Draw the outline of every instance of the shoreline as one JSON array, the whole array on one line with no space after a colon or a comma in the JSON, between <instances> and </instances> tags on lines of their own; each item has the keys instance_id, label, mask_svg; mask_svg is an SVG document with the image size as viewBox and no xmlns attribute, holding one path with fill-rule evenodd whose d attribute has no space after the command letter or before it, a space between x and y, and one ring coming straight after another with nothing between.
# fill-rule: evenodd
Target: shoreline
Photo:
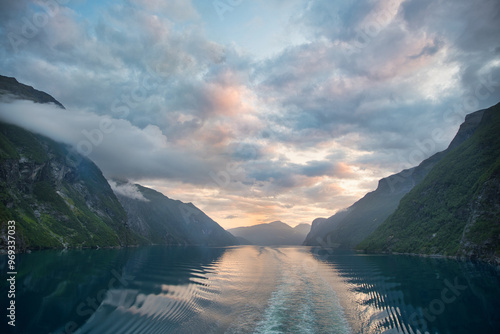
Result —
<instances>
[{"instance_id":1,"label":"shoreline","mask_svg":"<svg viewBox=\"0 0 500 334\"><path fill-rule=\"evenodd\" d=\"M478 262L485 263L495 266L500 268L500 258L493 255L486 257L469 256L451 255L435 254L413 253L389 252L369 252L361 250L357 250L353 249L357 253L365 254L382 255L402 255L419 257L430 258L450 259L460 261Z\"/></svg>"}]
</instances>

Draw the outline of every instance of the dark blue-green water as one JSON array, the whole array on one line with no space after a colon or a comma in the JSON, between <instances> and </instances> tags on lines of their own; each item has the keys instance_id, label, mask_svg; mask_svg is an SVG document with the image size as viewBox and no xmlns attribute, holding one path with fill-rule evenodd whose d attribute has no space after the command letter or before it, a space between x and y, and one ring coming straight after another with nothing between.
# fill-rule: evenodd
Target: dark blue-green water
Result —
<instances>
[{"instance_id":1,"label":"dark blue-green water","mask_svg":"<svg viewBox=\"0 0 500 334\"><path fill-rule=\"evenodd\" d=\"M16 283L16 327L7 325L7 284L4 278L0 286L0 299L3 312L0 333L257 333L500 333L500 272L489 265L451 260L400 256L372 256L341 252L330 252L307 247L267 247L247 246L224 248L168 247L151 247L105 250L44 251L18 255ZM4 275L7 271L6 256L1 256L0 269Z\"/></svg>"}]
</instances>

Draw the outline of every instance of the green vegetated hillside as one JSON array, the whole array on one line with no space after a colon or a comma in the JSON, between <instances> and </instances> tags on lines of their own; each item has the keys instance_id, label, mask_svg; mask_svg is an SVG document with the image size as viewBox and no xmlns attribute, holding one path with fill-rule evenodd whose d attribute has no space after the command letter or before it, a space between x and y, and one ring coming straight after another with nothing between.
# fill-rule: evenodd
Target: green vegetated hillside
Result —
<instances>
[{"instance_id":1,"label":"green vegetated hillside","mask_svg":"<svg viewBox=\"0 0 500 334\"><path fill-rule=\"evenodd\" d=\"M311 226L307 224L300 224L293 228L287 224L280 221L276 221L270 223L251 226L234 228L227 230L237 237L238 237L243 244L264 245L301 245Z\"/></svg>"},{"instance_id":2,"label":"green vegetated hillside","mask_svg":"<svg viewBox=\"0 0 500 334\"><path fill-rule=\"evenodd\" d=\"M236 238L224 229L199 209L191 203L184 203L180 201L171 199L161 193L137 184L133 185L123 181L115 181L115 191L120 202L127 212L130 228L154 244L166 244L222 246L239 244ZM120 191L120 189L127 189L127 191ZM130 195L130 190L134 190Z\"/></svg>"},{"instance_id":3,"label":"green vegetated hillside","mask_svg":"<svg viewBox=\"0 0 500 334\"><path fill-rule=\"evenodd\" d=\"M136 235L127 227L127 217L111 188L99 169L93 162L73 152L65 145L15 126L0 122L0 218L2 237L2 242L5 242L7 220L14 219L16 223L16 232L18 239L18 248L77 247L117 246L137 243Z\"/></svg>"},{"instance_id":4,"label":"green vegetated hillside","mask_svg":"<svg viewBox=\"0 0 500 334\"><path fill-rule=\"evenodd\" d=\"M437 254L475 258L498 262L500 257L500 103L486 110L479 125L471 137L456 147L435 165L423 181L402 198L397 210L365 240L358 245L358 249L373 252L391 252L429 254Z\"/></svg>"},{"instance_id":5,"label":"green vegetated hillside","mask_svg":"<svg viewBox=\"0 0 500 334\"><path fill-rule=\"evenodd\" d=\"M380 180L377 189L367 194L347 209L340 211L329 218L319 218L313 221L312 227L304 242L305 245L352 249L377 229L397 208L401 199L412 189L422 181L437 163L456 147L472 136L481 120L483 115L483 111L477 111L467 116L453 140L446 150L435 154L422 162L417 166L400 172Z\"/></svg>"}]
</instances>

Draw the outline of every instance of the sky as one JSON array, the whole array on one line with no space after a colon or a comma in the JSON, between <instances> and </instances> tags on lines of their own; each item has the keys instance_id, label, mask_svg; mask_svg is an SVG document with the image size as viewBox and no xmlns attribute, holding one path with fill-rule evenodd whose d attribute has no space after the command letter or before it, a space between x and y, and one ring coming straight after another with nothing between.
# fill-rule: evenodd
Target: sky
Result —
<instances>
[{"instance_id":1,"label":"sky","mask_svg":"<svg viewBox=\"0 0 500 334\"><path fill-rule=\"evenodd\" d=\"M385 0L340 1L272 0L135 0L113 1L57 0L25 1L0 0L0 73L48 93L64 105L65 109L23 101L0 104L0 118L69 144L95 162L109 180L119 178L149 186L171 198L193 203L226 229L280 220L293 226L320 217L328 217L376 189L379 179L416 165L434 153L445 149L468 113L500 102L500 0Z\"/></svg>"}]
</instances>

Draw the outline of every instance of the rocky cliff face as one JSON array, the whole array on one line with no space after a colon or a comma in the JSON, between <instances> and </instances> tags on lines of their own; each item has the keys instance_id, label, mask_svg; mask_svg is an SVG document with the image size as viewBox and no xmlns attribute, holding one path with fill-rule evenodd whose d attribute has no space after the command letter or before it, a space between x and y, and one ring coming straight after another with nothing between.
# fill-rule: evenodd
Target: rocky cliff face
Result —
<instances>
[{"instance_id":1,"label":"rocky cliff face","mask_svg":"<svg viewBox=\"0 0 500 334\"><path fill-rule=\"evenodd\" d=\"M135 236L127 227L126 214L103 175L95 164L74 152L71 152L69 147L12 125L0 123L0 210L2 236L5 240L5 225L8 218L16 220L16 230L18 238L18 248L75 247L95 247L127 245L136 242Z\"/></svg>"},{"instance_id":2,"label":"rocky cliff face","mask_svg":"<svg viewBox=\"0 0 500 334\"><path fill-rule=\"evenodd\" d=\"M111 181L120 202L127 212L128 221L132 230L151 242L157 244L166 244L223 246L239 244L237 240L203 212L191 203L184 203L180 201L171 199L156 191L136 184L130 184L123 181Z\"/></svg>"},{"instance_id":3,"label":"rocky cliff face","mask_svg":"<svg viewBox=\"0 0 500 334\"><path fill-rule=\"evenodd\" d=\"M0 122L0 248L5 246L7 221L13 218L16 222L17 249L22 251L27 248L98 247L126 245L137 242L136 237L127 226L126 214L98 167L92 162L75 152L65 145L10 124ZM62 104L46 93L20 83L14 78L0 76L0 99L7 102L16 99L25 99L40 103L52 103L64 109Z\"/></svg>"},{"instance_id":4,"label":"rocky cliff face","mask_svg":"<svg viewBox=\"0 0 500 334\"><path fill-rule=\"evenodd\" d=\"M491 178L481 185L476 194L470 200L468 204L470 209L466 224L463 230L459 245L459 250L456 256L468 258L478 258L493 262L500 264L500 169L497 168Z\"/></svg>"},{"instance_id":5,"label":"rocky cliff face","mask_svg":"<svg viewBox=\"0 0 500 334\"><path fill-rule=\"evenodd\" d=\"M500 104L485 110L477 129L464 141L456 146L441 160L434 167L424 180L413 189L402 199L398 208L376 231L360 244L357 248L372 252L393 252L427 254L436 254L480 259L500 263L500 137Z\"/></svg>"},{"instance_id":6,"label":"rocky cliff face","mask_svg":"<svg viewBox=\"0 0 500 334\"><path fill-rule=\"evenodd\" d=\"M467 116L449 147L444 151L435 154L417 166L400 172L380 180L376 190L367 194L361 199L348 208L339 212L327 219L323 219L313 222L312 228L305 241L305 245L341 248L353 248L367 237L396 210L401 199L418 184L422 181L434 166L450 152L473 135L485 112L481 110Z\"/></svg>"}]
</instances>

